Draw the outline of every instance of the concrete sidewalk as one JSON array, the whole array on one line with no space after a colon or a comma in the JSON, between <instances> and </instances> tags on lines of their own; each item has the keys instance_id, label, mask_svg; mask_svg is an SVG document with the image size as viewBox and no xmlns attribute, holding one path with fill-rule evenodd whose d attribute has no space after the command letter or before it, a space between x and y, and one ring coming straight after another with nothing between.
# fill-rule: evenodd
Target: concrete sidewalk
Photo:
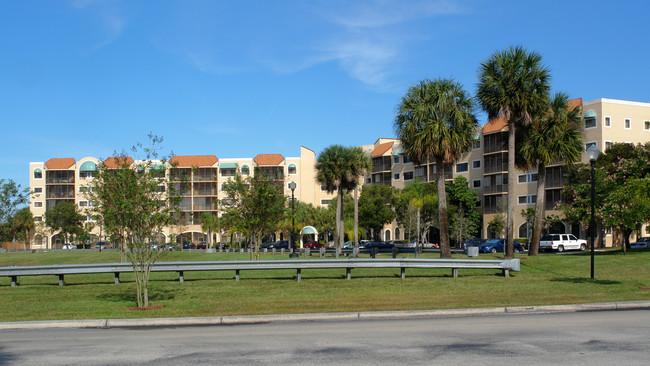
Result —
<instances>
[{"instance_id":1,"label":"concrete sidewalk","mask_svg":"<svg viewBox=\"0 0 650 366\"><path fill-rule=\"evenodd\" d=\"M107 328L130 327L152 327L222 325L258 324L280 322L349 321L380 319L402 319L425 318L462 317L509 314L522 314L599 311L631 310L650 309L650 301L632 301L630 302L616 302L564 305L530 306L486 308L402 311L355 312L339 313L276 314L272 315L230 316L205 317L171 318L106 319L68 320L10 322L0 322L0 330L13 329L77 328Z\"/></svg>"}]
</instances>

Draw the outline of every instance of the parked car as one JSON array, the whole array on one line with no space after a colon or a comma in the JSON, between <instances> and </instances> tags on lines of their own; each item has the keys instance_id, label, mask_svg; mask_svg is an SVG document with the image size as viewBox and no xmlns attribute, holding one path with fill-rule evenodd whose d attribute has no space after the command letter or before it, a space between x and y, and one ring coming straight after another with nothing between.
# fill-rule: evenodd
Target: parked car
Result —
<instances>
[{"instance_id":1,"label":"parked car","mask_svg":"<svg viewBox=\"0 0 650 366\"><path fill-rule=\"evenodd\" d=\"M380 250L385 250L389 249L392 250L393 246L390 242L380 241L371 241L363 244L365 249L377 248Z\"/></svg>"},{"instance_id":2,"label":"parked car","mask_svg":"<svg viewBox=\"0 0 650 366\"><path fill-rule=\"evenodd\" d=\"M485 243L487 241L484 239L476 238L473 238L469 239L464 240L466 241L461 242L460 248L464 249L470 247L479 246Z\"/></svg>"},{"instance_id":3,"label":"parked car","mask_svg":"<svg viewBox=\"0 0 650 366\"><path fill-rule=\"evenodd\" d=\"M422 243L422 248L431 249L437 249L439 248L439 244L437 243L430 243L426 242L428 243Z\"/></svg>"},{"instance_id":4,"label":"parked car","mask_svg":"<svg viewBox=\"0 0 650 366\"><path fill-rule=\"evenodd\" d=\"M199 249L206 249L207 247L207 243L205 242L199 242L201 243L197 244L196 248Z\"/></svg>"},{"instance_id":5,"label":"parked car","mask_svg":"<svg viewBox=\"0 0 650 366\"><path fill-rule=\"evenodd\" d=\"M504 252L505 245L506 241L505 239L492 239L487 241L483 244L479 245L479 252L484 253L491 253ZM523 251L523 248L519 242L513 241L513 248L515 253Z\"/></svg>"},{"instance_id":6,"label":"parked car","mask_svg":"<svg viewBox=\"0 0 650 366\"><path fill-rule=\"evenodd\" d=\"M108 247L108 243L103 241L99 241L94 244L94 248L96 249L100 248L103 249Z\"/></svg>"},{"instance_id":7,"label":"parked car","mask_svg":"<svg viewBox=\"0 0 650 366\"><path fill-rule=\"evenodd\" d=\"M269 241L260 245L260 249L269 249L273 248L276 243L275 241Z\"/></svg>"},{"instance_id":8,"label":"parked car","mask_svg":"<svg viewBox=\"0 0 650 366\"><path fill-rule=\"evenodd\" d=\"M415 242L410 242L407 240L395 240L390 242L394 247L402 249L403 248L410 248L415 247Z\"/></svg>"},{"instance_id":9,"label":"parked car","mask_svg":"<svg viewBox=\"0 0 650 366\"><path fill-rule=\"evenodd\" d=\"M586 240L576 238L573 234L546 234L541 237L539 247L540 251L551 250L557 250L558 252L562 252L566 250L580 250L584 251L587 246Z\"/></svg>"},{"instance_id":10,"label":"parked car","mask_svg":"<svg viewBox=\"0 0 650 366\"><path fill-rule=\"evenodd\" d=\"M343 249L353 249L354 247L354 243L353 243L349 241L348 241L343 244Z\"/></svg>"},{"instance_id":11,"label":"parked car","mask_svg":"<svg viewBox=\"0 0 650 366\"><path fill-rule=\"evenodd\" d=\"M182 248L185 249L195 249L196 247L196 245L192 242L183 241Z\"/></svg>"},{"instance_id":12,"label":"parked car","mask_svg":"<svg viewBox=\"0 0 650 366\"><path fill-rule=\"evenodd\" d=\"M278 250L283 249L288 249L289 247L289 241L287 240L284 240L276 242L271 246L270 245L269 249L274 249Z\"/></svg>"},{"instance_id":13,"label":"parked car","mask_svg":"<svg viewBox=\"0 0 650 366\"><path fill-rule=\"evenodd\" d=\"M223 249L221 250L229 249L229 245L226 243L215 243L214 245L215 249Z\"/></svg>"},{"instance_id":14,"label":"parked car","mask_svg":"<svg viewBox=\"0 0 650 366\"><path fill-rule=\"evenodd\" d=\"M316 241L311 241L309 242L305 243L302 245L306 248L313 249L319 249L325 246L323 244Z\"/></svg>"},{"instance_id":15,"label":"parked car","mask_svg":"<svg viewBox=\"0 0 650 366\"><path fill-rule=\"evenodd\" d=\"M75 245L71 243L66 243L62 245L62 249L67 250L75 249L77 248L76 245Z\"/></svg>"},{"instance_id":16,"label":"parked car","mask_svg":"<svg viewBox=\"0 0 650 366\"><path fill-rule=\"evenodd\" d=\"M646 248L650 247L650 237L642 237L637 240L637 241L630 244L631 248L637 249L640 248Z\"/></svg>"}]
</instances>

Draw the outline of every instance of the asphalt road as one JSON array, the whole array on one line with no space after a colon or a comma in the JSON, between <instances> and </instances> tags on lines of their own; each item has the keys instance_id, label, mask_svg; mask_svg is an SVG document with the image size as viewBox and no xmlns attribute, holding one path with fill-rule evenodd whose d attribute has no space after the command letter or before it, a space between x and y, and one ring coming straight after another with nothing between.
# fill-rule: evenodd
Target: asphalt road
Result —
<instances>
[{"instance_id":1,"label":"asphalt road","mask_svg":"<svg viewBox=\"0 0 650 366\"><path fill-rule=\"evenodd\" d=\"M650 361L650 310L621 311L467 317L434 319L278 323L251 325L156 328L62 329L6 330L0 331L0 365L189 365L204 364L217 365L416 365L550 365L647 365Z\"/></svg>"}]
</instances>

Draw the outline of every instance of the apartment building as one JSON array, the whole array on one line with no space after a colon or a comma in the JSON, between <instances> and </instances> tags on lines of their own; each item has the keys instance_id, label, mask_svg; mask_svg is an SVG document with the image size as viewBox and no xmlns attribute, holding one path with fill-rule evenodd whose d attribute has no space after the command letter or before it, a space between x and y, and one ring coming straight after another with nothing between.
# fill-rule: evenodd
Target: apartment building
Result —
<instances>
[{"instance_id":1,"label":"apartment building","mask_svg":"<svg viewBox=\"0 0 650 366\"><path fill-rule=\"evenodd\" d=\"M452 166L445 166L445 179L452 179L457 176L464 176L472 189L477 191L480 201L478 208L482 214L481 238L490 238L488 225L495 215L505 214L508 189L508 127L504 118L496 118L483 125L477 136L477 142L473 149ZM636 144L650 142L650 103L645 103L608 99L599 99L582 103L582 98L569 101L571 107L581 108L583 112L581 130L586 149L594 143L602 152L613 143L629 143ZM435 182L436 163L416 165L405 157L399 139L379 138L373 144L361 146L372 159L372 168L366 177L365 184L386 184L400 189L417 178L424 182ZM517 198L514 215L515 237L529 238L531 231L520 212L535 205L538 176L536 170L526 171L517 170L516 177L515 194ZM545 206L547 215L562 215L555 208L560 199L566 176L566 168L560 161L547 165L546 174ZM383 240L404 239L403 233L394 222L385 226L381 235ZM550 229L555 232L570 232L582 237L587 236L579 226L566 223L557 223ZM438 241L437 229L430 229L429 241ZM612 246L612 232L607 232L605 240L606 245ZM585 153L581 161L588 162ZM650 228L645 224L644 233Z\"/></svg>"},{"instance_id":2,"label":"apartment building","mask_svg":"<svg viewBox=\"0 0 650 366\"><path fill-rule=\"evenodd\" d=\"M195 155L175 156L170 159L169 164L153 164L149 169L159 169L162 176L168 176L181 196L180 211L180 224L166 228L159 235L159 242L167 242L173 237L177 242L188 241L199 242L207 239L200 224L200 216L205 213L220 214L218 203L226 197L222 185L232 179L237 171L244 176L253 175L258 171L276 181L288 198L292 193L288 183L295 182L296 187L293 193L297 200L317 206L326 207L335 195L324 191L316 180L316 153L311 149L300 146L300 157L285 157L280 154L260 154L252 158L218 158L214 155ZM44 249L63 244L57 233L45 226L43 221L45 213L61 201L75 202L83 213L93 206L86 194L100 164L113 168L126 164L135 168L140 162L131 158L109 158L101 162L92 156L78 160L71 158L53 158L43 162L30 162L30 188L34 193L30 204L30 208L37 224L37 228L32 247ZM93 234L99 239L104 239L101 226L93 225ZM215 233L213 239L218 242L221 238L219 233ZM95 223L88 214L86 223Z\"/></svg>"}]
</instances>

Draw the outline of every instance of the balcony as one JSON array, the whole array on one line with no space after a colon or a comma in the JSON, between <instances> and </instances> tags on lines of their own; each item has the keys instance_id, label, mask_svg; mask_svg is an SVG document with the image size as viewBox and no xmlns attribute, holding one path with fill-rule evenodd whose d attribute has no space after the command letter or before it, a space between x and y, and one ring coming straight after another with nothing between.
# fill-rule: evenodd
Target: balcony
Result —
<instances>
[{"instance_id":1,"label":"balcony","mask_svg":"<svg viewBox=\"0 0 650 366\"><path fill-rule=\"evenodd\" d=\"M506 193L508 192L508 189L507 184L501 184L499 185L484 186L483 189L483 193L485 194Z\"/></svg>"},{"instance_id":2,"label":"balcony","mask_svg":"<svg viewBox=\"0 0 650 366\"><path fill-rule=\"evenodd\" d=\"M73 191L67 192L52 192L48 191L46 195L47 200L48 199L74 199L75 195Z\"/></svg>"},{"instance_id":3,"label":"balcony","mask_svg":"<svg viewBox=\"0 0 650 366\"><path fill-rule=\"evenodd\" d=\"M547 178L545 186L547 189L550 188L563 188L565 183L565 178L557 178L549 179Z\"/></svg>"},{"instance_id":4,"label":"balcony","mask_svg":"<svg viewBox=\"0 0 650 366\"><path fill-rule=\"evenodd\" d=\"M500 173L509 171L508 170L508 164L506 163L497 164L485 164L484 170L484 174Z\"/></svg>"},{"instance_id":5,"label":"balcony","mask_svg":"<svg viewBox=\"0 0 650 366\"><path fill-rule=\"evenodd\" d=\"M218 206L216 202L211 204L194 205L193 210L196 211L216 211L218 208Z\"/></svg>"}]
</instances>

